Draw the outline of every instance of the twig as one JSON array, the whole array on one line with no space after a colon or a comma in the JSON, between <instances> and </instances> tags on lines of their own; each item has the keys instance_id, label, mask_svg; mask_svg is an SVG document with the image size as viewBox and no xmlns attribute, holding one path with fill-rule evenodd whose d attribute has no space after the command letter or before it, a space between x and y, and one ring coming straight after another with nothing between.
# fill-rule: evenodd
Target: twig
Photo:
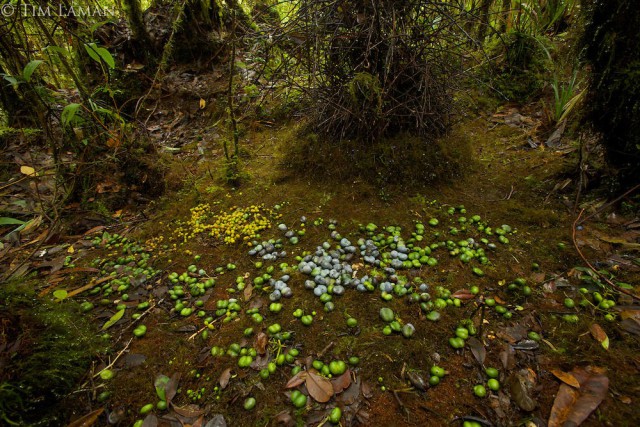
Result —
<instances>
[{"instance_id":1,"label":"twig","mask_svg":"<svg viewBox=\"0 0 640 427\"><path fill-rule=\"evenodd\" d=\"M572 240L575 248L578 253L582 259L590 269L602 279L612 288L618 292L627 295L636 300L640 302L640 297L633 294L621 288L615 284L608 278L599 272L586 258L580 249L577 242L576 237L576 228L577 224L581 217L584 212L583 208L574 222L572 226ZM640 185L639 185L633 188L640 188Z\"/></svg>"},{"instance_id":2,"label":"twig","mask_svg":"<svg viewBox=\"0 0 640 427\"><path fill-rule=\"evenodd\" d=\"M392 392L394 397L396 400L401 410L407 418L408 420L409 416L409 412L408 410L401 400L396 390L393 390Z\"/></svg>"},{"instance_id":3,"label":"twig","mask_svg":"<svg viewBox=\"0 0 640 427\"><path fill-rule=\"evenodd\" d=\"M128 349L128 348L133 340L133 336L127 343L123 349L119 352L113 360L111 363L94 375L93 374L92 378L97 378L102 372L111 368L112 368L117 361ZM80 387L84 387L84 385Z\"/></svg>"},{"instance_id":4,"label":"twig","mask_svg":"<svg viewBox=\"0 0 640 427\"><path fill-rule=\"evenodd\" d=\"M640 184L638 184L615 199L605 204L599 208L593 213L589 215L574 224L574 231L575 229L575 224L579 225L599 214L605 209L621 200L632 193L640 188ZM580 218L582 211L578 217L578 221Z\"/></svg>"},{"instance_id":5,"label":"twig","mask_svg":"<svg viewBox=\"0 0 640 427\"><path fill-rule=\"evenodd\" d=\"M333 342L332 340L328 345L323 348L319 354L318 352L318 358L322 358L323 355L332 348L335 344L334 340Z\"/></svg>"}]
</instances>

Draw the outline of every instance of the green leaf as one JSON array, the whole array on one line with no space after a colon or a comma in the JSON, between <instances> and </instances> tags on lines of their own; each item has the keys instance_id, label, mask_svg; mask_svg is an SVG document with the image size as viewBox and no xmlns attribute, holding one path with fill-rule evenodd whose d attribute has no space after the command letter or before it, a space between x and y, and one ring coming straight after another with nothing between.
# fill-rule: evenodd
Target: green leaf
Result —
<instances>
[{"instance_id":1,"label":"green leaf","mask_svg":"<svg viewBox=\"0 0 640 427\"><path fill-rule=\"evenodd\" d=\"M16 86L19 84L18 80L14 77L10 75L4 74L3 77L8 82L15 87Z\"/></svg>"},{"instance_id":2,"label":"green leaf","mask_svg":"<svg viewBox=\"0 0 640 427\"><path fill-rule=\"evenodd\" d=\"M94 43L89 43L84 45L85 48L87 52L92 59L98 63L100 63L101 62L100 57L97 52L97 45Z\"/></svg>"},{"instance_id":3,"label":"green leaf","mask_svg":"<svg viewBox=\"0 0 640 427\"><path fill-rule=\"evenodd\" d=\"M122 309L117 312L103 325L102 329L103 331L111 327L123 317L125 310L126 309Z\"/></svg>"},{"instance_id":4,"label":"green leaf","mask_svg":"<svg viewBox=\"0 0 640 427\"><path fill-rule=\"evenodd\" d=\"M110 69L114 69L115 67L115 62L112 56L106 48L100 47L96 49L98 54L101 57L104 62L108 65Z\"/></svg>"},{"instance_id":5,"label":"green leaf","mask_svg":"<svg viewBox=\"0 0 640 427\"><path fill-rule=\"evenodd\" d=\"M78 110L81 106L80 104L75 103L71 103L64 108L61 114L61 119L63 126L69 126L75 117Z\"/></svg>"},{"instance_id":6,"label":"green leaf","mask_svg":"<svg viewBox=\"0 0 640 427\"><path fill-rule=\"evenodd\" d=\"M29 82L33 73L44 61L40 60L33 60L28 63L24 68L23 73L23 79L27 82Z\"/></svg>"},{"instance_id":7,"label":"green leaf","mask_svg":"<svg viewBox=\"0 0 640 427\"><path fill-rule=\"evenodd\" d=\"M102 60L106 63L109 68L114 69L115 67L115 62L111 54L106 48L97 46L96 43L89 43L84 45L87 52L92 59L100 64Z\"/></svg>"},{"instance_id":8,"label":"green leaf","mask_svg":"<svg viewBox=\"0 0 640 427\"><path fill-rule=\"evenodd\" d=\"M0 226L5 225L20 225L25 224L25 221L20 220L15 218L5 217L0 217Z\"/></svg>"},{"instance_id":9,"label":"green leaf","mask_svg":"<svg viewBox=\"0 0 640 427\"><path fill-rule=\"evenodd\" d=\"M156 377L154 384L156 391L157 394L160 400L165 401L166 401L166 387L170 380L170 378L164 375L161 374Z\"/></svg>"},{"instance_id":10,"label":"green leaf","mask_svg":"<svg viewBox=\"0 0 640 427\"><path fill-rule=\"evenodd\" d=\"M68 294L69 293L65 290L57 290L53 292L53 297L60 301L61 301L67 298Z\"/></svg>"},{"instance_id":11,"label":"green leaf","mask_svg":"<svg viewBox=\"0 0 640 427\"><path fill-rule=\"evenodd\" d=\"M46 47L43 50L55 52L63 56L67 56L69 53L68 51L63 48L59 46L54 45L50 45Z\"/></svg>"}]
</instances>

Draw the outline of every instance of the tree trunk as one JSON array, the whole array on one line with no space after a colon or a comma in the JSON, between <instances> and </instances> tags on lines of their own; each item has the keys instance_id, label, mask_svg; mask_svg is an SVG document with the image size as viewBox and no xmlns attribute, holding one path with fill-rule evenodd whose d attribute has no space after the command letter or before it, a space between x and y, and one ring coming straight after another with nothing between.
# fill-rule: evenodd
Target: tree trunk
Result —
<instances>
[{"instance_id":1,"label":"tree trunk","mask_svg":"<svg viewBox=\"0 0 640 427\"><path fill-rule=\"evenodd\" d=\"M125 12L127 16L127 20L133 36L133 39L137 42L140 53L140 59L147 59L148 53L154 51L154 49L146 27L144 21L141 7L140 0L124 0L123 3Z\"/></svg>"},{"instance_id":2,"label":"tree trunk","mask_svg":"<svg viewBox=\"0 0 640 427\"><path fill-rule=\"evenodd\" d=\"M477 38L479 43L482 44L487 33L487 31L490 25L489 18L489 12L492 4L492 0L483 0L479 8L479 17L480 19L478 27Z\"/></svg>"}]
</instances>

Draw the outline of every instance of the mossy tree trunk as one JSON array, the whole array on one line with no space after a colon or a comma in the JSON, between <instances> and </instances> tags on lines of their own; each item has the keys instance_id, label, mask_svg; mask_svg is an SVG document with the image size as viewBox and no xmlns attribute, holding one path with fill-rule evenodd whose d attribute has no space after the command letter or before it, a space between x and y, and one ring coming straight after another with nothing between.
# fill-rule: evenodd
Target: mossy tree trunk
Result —
<instances>
[{"instance_id":1,"label":"mossy tree trunk","mask_svg":"<svg viewBox=\"0 0 640 427\"><path fill-rule=\"evenodd\" d=\"M140 59L145 59L154 51L152 43L144 22L140 0L123 0L124 9L127 16L127 20L134 39L138 45L140 55Z\"/></svg>"},{"instance_id":2,"label":"mossy tree trunk","mask_svg":"<svg viewBox=\"0 0 640 427\"><path fill-rule=\"evenodd\" d=\"M584 0L583 5L586 11L588 21L583 38L585 58L591 66L592 74L587 103L589 112L588 118L602 137L610 164L618 170L620 180L625 187L640 182L640 94L640 33L637 28L640 24L640 10L636 0L613 0L592 2Z\"/></svg>"}]
</instances>

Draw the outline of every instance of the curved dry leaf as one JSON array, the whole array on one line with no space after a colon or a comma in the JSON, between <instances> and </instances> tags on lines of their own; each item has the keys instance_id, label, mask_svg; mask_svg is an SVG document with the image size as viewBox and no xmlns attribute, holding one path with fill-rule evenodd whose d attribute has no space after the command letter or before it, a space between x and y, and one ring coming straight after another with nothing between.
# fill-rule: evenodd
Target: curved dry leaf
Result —
<instances>
[{"instance_id":1,"label":"curved dry leaf","mask_svg":"<svg viewBox=\"0 0 640 427\"><path fill-rule=\"evenodd\" d=\"M532 396L535 386L535 377L532 371L523 369L509 378L507 384L508 389L512 400L522 409L528 412L533 411L537 405L536 401Z\"/></svg>"},{"instance_id":2,"label":"curved dry leaf","mask_svg":"<svg viewBox=\"0 0 640 427\"><path fill-rule=\"evenodd\" d=\"M467 341L467 345L468 345L473 355L480 365L483 365L486 358L486 349L481 341L474 337L469 337Z\"/></svg>"},{"instance_id":3,"label":"curved dry leaf","mask_svg":"<svg viewBox=\"0 0 640 427\"><path fill-rule=\"evenodd\" d=\"M22 174L30 176L35 174L35 170L34 168L29 166L24 165L20 167L20 171Z\"/></svg>"},{"instance_id":4,"label":"curved dry leaf","mask_svg":"<svg viewBox=\"0 0 640 427\"><path fill-rule=\"evenodd\" d=\"M219 384L222 390L224 390L227 386L231 377L231 368L226 368L222 373L219 378Z\"/></svg>"},{"instance_id":5,"label":"curved dry leaf","mask_svg":"<svg viewBox=\"0 0 640 427\"><path fill-rule=\"evenodd\" d=\"M310 396L315 400L320 403L324 403L330 400L334 393L333 386L331 382L326 378L322 376L315 370L310 370L308 373L305 384Z\"/></svg>"},{"instance_id":6,"label":"curved dry leaf","mask_svg":"<svg viewBox=\"0 0 640 427\"><path fill-rule=\"evenodd\" d=\"M253 289L253 285L249 284L245 287L243 293L245 301L247 301L252 297Z\"/></svg>"},{"instance_id":7,"label":"curved dry leaf","mask_svg":"<svg viewBox=\"0 0 640 427\"><path fill-rule=\"evenodd\" d=\"M169 382L167 383L165 387L166 399L167 404L170 404L172 399L176 395L181 375L180 373L174 373L171 378Z\"/></svg>"},{"instance_id":8,"label":"curved dry leaf","mask_svg":"<svg viewBox=\"0 0 640 427\"><path fill-rule=\"evenodd\" d=\"M267 351L269 341L268 337L265 333L261 331L257 335L254 342L254 347L259 355L264 355Z\"/></svg>"},{"instance_id":9,"label":"curved dry leaf","mask_svg":"<svg viewBox=\"0 0 640 427\"><path fill-rule=\"evenodd\" d=\"M180 415L187 418L194 418L198 417L203 414L205 410L194 404L189 404L183 407L179 407L174 404L173 403L172 407L175 412Z\"/></svg>"},{"instance_id":10,"label":"curved dry leaf","mask_svg":"<svg viewBox=\"0 0 640 427\"><path fill-rule=\"evenodd\" d=\"M99 408L72 422L67 427L89 427L93 425L97 420L104 410L104 408Z\"/></svg>"},{"instance_id":11,"label":"curved dry leaf","mask_svg":"<svg viewBox=\"0 0 640 427\"><path fill-rule=\"evenodd\" d=\"M588 367L586 368L575 368L570 372L578 381L580 385L579 389L574 388L564 384L561 385L553 405L549 419L548 427L557 427L567 425L579 425L596 409L606 396L608 391L609 379L604 373L604 369L596 367Z\"/></svg>"},{"instance_id":12,"label":"curved dry leaf","mask_svg":"<svg viewBox=\"0 0 640 427\"><path fill-rule=\"evenodd\" d=\"M142 427L157 427L158 425L158 420L156 416L152 413L148 415L147 416L142 423Z\"/></svg>"},{"instance_id":13,"label":"curved dry leaf","mask_svg":"<svg viewBox=\"0 0 640 427\"><path fill-rule=\"evenodd\" d=\"M308 374L307 371L300 371L290 379L287 383L285 387L287 389L296 387L300 385L305 382L306 379Z\"/></svg>"},{"instance_id":14,"label":"curved dry leaf","mask_svg":"<svg viewBox=\"0 0 640 427\"><path fill-rule=\"evenodd\" d=\"M609 339L606 333L600 325L594 322L589 329L591 334L594 339L600 343L605 350L609 350Z\"/></svg>"},{"instance_id":15,"label":"curved dry leaf","mask_svg":"<svg viewBox=\"0 0 640 427\"><path fill-rule=\"evenodd\" d=\"M455 298L465 301L466 300L474 299L477 296L473 294L467 289L460 289L453 294L452 297Z\"/></svg>"},{"instance_id":16,"label":"curved dry leaf","mask_svg":"<svg viewBox=\"0 0 640 427\"><path fill-rule=\"evenodd\" d=\"M351 370L347 370L343 374L331 380L332 386L333 386L334 394L340 393L346 389L351 385Z\"/></svg>"},{"instance_id":17,"label":"curved dry leaf","mask_svg":"<svg viewBox=\"0 0 640 427\"><path fill-rule=\"evenodd\" d=\"M571 374L557 369L552 369L550 372L556 377L564 383L569 385L575 388L580 388L580 384L576 378Z\"/></svg>"}]
</instances>

